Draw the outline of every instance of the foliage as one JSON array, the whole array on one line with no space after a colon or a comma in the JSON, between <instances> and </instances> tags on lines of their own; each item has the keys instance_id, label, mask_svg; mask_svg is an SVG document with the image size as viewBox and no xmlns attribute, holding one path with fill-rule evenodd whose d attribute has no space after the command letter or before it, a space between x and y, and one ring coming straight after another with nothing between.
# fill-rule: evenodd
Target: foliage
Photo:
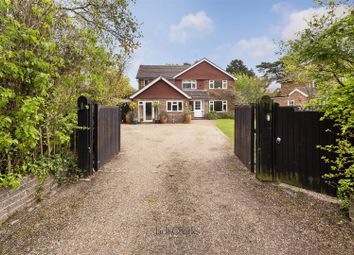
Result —
<instances>
[{"instance_id":1,"label":"foliage","mask_svg":"<svg viewBox=\"0 0 354 255\"><path fill-rule=\"evenodd\" d=\"M285 67L283 62L278 60L279 61L271 62L262 62L261 64L257 65L256 66L259 72L263 73L263 78L267 79L270 83L275 81L278 82L283 82L286 76L285 75Z\"/></svg>"},{"instance_id":2,"label":"foliage","mask_svg":"<svg viewBox=\"0 0 354 255\"><path fill-rule=\"evenodd\" d=\"M160 102L158 101L154 101L152 105L154 108L159 108L160 104Z\"/></svg>"},{"instance_id":3,"label":"foliage","mask_svg":"<svg viewBox=\"0 0 354 255\"><path fill-rule=\"evenodd\" d=\"M91 0L54 2L50 0L7 0L0 3L0 66L0 187L11 186L16 188L25 174L36 174L42 182L50 172L65 182L68 169L77 170L71 155L73 150L71 142L76 128L77 117L76 101L79 95L85 95L100 103L115 104L118 99L126 96L133 92L128 80L123 74L125 61L129 55L137 46L137 24L129 13L127 1L107 1ZM85 15L87 22L79 21L81 13L69 9L84 3L90 5L89 10L93 16ZM119 54L112 51L113 47L119 48ZM114 26L115 31L108 30ZM90 23L89 18L96 23Z\"/></svg>"},{"instance_id":4,"label":"foliage","mask_svg":"<svg viewBox=\"0 0 354 255\"><path fill-rule=\"evenodd\" d=\"M209 120L224 119L234 119L234 115L233 112L208 112L206 115Z\"/></svg>"},{"instance_id":5,"label":"foliage","mask_svg":"<svg viewBox=\"0 0 354 255\"><path fill-rule=\"evenodd\" d=\"M192 113L189 109L184 111L184 116L188 116L192 114Z\"/></svg>"},{"instance_id":6,"label":"foliage","mask_svg":"<svg viewBox=\"0 0 354 255\"><path fill-rule=\"evenodd\" d=\"M206 117L210 120L214 120L218 119L218 114L215 112L208 112L206 115Z\"/></svg>"},{"instance_id":7,"label":"foliage","mask_svg":"<svg viewBox=\"0 0 354 255\"><path fill-rule=\"evenodd\" d=\"M354 83L353 72L354 68L353 64L354 54L353 48L354 42L354 8L349 6L346 10L348 12L341 17L335 16L335 11L338 5L331 1L328 3L321 3L327 8L327 13L321 16L317 16L309 23L309 27L298 35L297 39L283 43L283 52L285 55L282 59L286 66L288 72L298 72L304 74L296 78L299 80L315 80L318 90L316 99L312 101L311 105L324 112L324 118L329 118L333 120L338 130L338 134L337 144L326 146L323 148L336 154L335 160L327 158L325 162L332 163L332 171L324 176L325 180L338 184L338 197L346 203L348 199L354 192Z\"/></svg>"},{"instance_id":8,"label":"foliage","mask_svg":"<svg viewBox=\"0 0 354 255\"><path fill-rule=\"evenodd\" d=\"M133 111L135 111L136 110L138 106L136 102L132 101L131 103L130 101L129 108Z\"/></svg>"},{"instance_id":9,"label":"foliage","mask_svg":"<svg viewBox=\"0 0 354 255\"><path fill-rule=\"evenodd\" d=\"M161 111L159 115L160 118L168 118L167 112L165 111Z\"/></svg>"},{"instance_id":10,"label":"foliage","mask_svg":"<svg viewBox=\"0 0 354 255\"><path fill-rule=\"evenodd\" d=\"M130 120L133 120L135 117L135 113L133 111L129 111L126 115L129 119L130 117Z\"/></svg>"},{"instance_id":11,"label":"foliage","mask_svg":"<svg viewBox=\"0 0 354 255\"><path fill-rule=\"evenodd\" d=\"M227 72L231 74L236 75L242 74L250 76L255 76L255 74L253 70L252 69L248 69L246 65L242 62L244 61L237 59L233 59L228 65L226 69Z\"/></svg>"},{"instance_id":12,"label":"foliage","mask_svg":"<svg viewBox=\"0 0 354 255\"><path fill-rule=\"evenodd\" d=\"M238 104L247 103L255 103L257 99L264 95L266 92L267 83L266 80L263 80L257 77L251 77L244 74L239 74L238 76L237 74L237 79L235 82L235 89L236 101Z\"/></svg>"}]
</instances>

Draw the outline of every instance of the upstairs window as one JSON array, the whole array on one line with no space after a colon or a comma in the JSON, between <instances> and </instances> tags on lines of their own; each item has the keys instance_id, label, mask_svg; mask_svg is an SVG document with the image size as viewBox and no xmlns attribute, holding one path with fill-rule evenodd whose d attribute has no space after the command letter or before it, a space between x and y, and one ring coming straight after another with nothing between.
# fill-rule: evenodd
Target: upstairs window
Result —
<instances>
[{"instance_id":1,"label":"upstairs window","mask_svg":"<svg viewBox=\"0 0 354 255\"><path fill-rule=\"evenodd\" d=\"M182 88L185 89L196 89L197 85L197 81L195 80L183 80L182 83Z\"/></svg>"},{"instance_id":2,"label":"upstairs window","mask_svg":"<svg viewBox=\"0 0 354 255\"><path fill-rule=\"evenodd\" d=\"M227 89L227 80L209 80L209 89Z\"/></svg>"},{"instance_id":3,"label":"upstairs window","mask_svg":"<svg viewBox=\"0 0 354 255\"><path fill-rule=\"evenodd\" d=\"M150 80L146 79L144 81L144 86L148 85L150 82Z\"/></svg>"},{"instance_id":4,"label":"upstairs window","mask_svg":"<svg viewBox=\"0 0 354 255\"><path fill-rule=\"evenodd\" d=\"M183 101L167 101L166 109L167 107L167 112L182 112L183 110Z\"/></svg>"}]
</instances>

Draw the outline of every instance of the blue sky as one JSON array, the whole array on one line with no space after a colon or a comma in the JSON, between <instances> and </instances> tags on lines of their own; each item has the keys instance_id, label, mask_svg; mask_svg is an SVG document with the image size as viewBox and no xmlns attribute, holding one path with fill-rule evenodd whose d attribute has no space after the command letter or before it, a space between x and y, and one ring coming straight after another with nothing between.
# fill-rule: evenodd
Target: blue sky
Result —
<instances>
[{"instance_id":1,"label":"blue sky","mask_svg":"<svg viewBox=\"0 0 354 255\"><path fill-rule=\"evenodd\" d=\"M233 58L241 59L249 68L253 68L262 61L272 61L278 58L276 54L277 48L276 42L282 39L293 39L296 32L304 28L307 20L315 14L324 11L311 0L282 1L270 0L249 1L239 0L137 0L136 4L130 8L141 25L142 36L141 41L141 48L137 50L128 66L127 74L133 86L138 87L135 77L139 64L181 64L185 62L192 63L199 59L206 57L224 69Z\"/></svg>"}]
</instances>

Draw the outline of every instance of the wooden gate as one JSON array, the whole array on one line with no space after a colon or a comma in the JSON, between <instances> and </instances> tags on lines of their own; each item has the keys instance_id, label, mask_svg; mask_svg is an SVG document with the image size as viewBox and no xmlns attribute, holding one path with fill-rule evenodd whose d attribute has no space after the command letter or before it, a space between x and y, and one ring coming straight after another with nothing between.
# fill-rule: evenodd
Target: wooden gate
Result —
<instances>
[{"instance_id":1,"label":"wooden gate","mask_svg":"<svg viewBox=\"0 0 354 255\"><path fill-rule=\"evenodd\" d=\"M321 121L321 113L314 111L299 110L294 107L281 107L273 102L269 97L263 97L257 104L257 166L256 175L258 179L271 181L276 180L296 186L320 192L331 194L335 193L334 188L325 183L322 176L330 171L330 167L321 158L326 153L317 146L335 144L335 133L326 131L334 128L330 121Z\"/></svg>"},{"instance_id":2,"label":"wooden gate","mask_svg":"<svg viewBox=\"0 0 354 255\"><path fill-rule=\"evenodd\" d=\"M335 194L335 189L323 181L322 176L326 173L330 172L330 165L326 164L322 158L324 156L334 157L317 146L332 145L336 143L333 123L328 120L321 121L322 114L316 111L309 111L299 110L294 107L281 107L273 102L269 96L265 96L258 100L255 108L256 124L254 125L252 119L254 108L252 105L242 106L237 106L235 110L235 153L247 168L252 170L252 166L256 163L256 176L259 180L266 181L279 181L308 189L333 195ZM253 130L254 126L256 130L256 145L254 150ZM256 158L252 157L254 152L256 152Z\"/></svg>"},{"instance_id":3,"label":"wooden gate","mask_svg":"<svg viewBox=\"0 0 354 255\"><path fill-rule=\"evenodd\" d=\"M254 105L241 105L236 107L235 108L235 115L234 126L235 130L234 131L235 135L234 140L235 138L234 145L234 153L249 170L254 171Z\"/></svg>"},{"instance_id":4,"label":"wooden gate","mask_svg":"<svg viewBox=\"0 0 354 255\"><path fill-rule=\"evenodd\" d=\"M120 126L121 118L121 112L119 107L103 106L99 104L95 104L95 110L94 143L94 168L96 171L100 169L100 167L112 159L113 156L117 155L120 151L120 142L121 124Z\"/></svg>"},{"instance_id":5,"label":"wooden gate","mask_svg":"<svg viewBox=\"0 0 354 255\"><path fill-rule=\"evenodd\" d=\"M274 161L273 165L274 169L275 179L292 185L298 186L320 192L333 194L335 190L323 181L322 176L330 171L330 166L325 164L321 158L326 153L317 146L320 145L335 144L335 136L333 132L327 132L328 129L333 129L333 124L329 121L320 121L321 113L314 111L300 111L292 107L279 107L277 104L274 109L274 135L273 139L274 143Z\"/></svg>"},{"instance_id":6,"label":"wooden gate","mask_svg":"<svg viewBox=\"0 0 354 255\"><path fill-rule=\"evenodd\" d=\"M83 171L86 176L93 174L93 170L98 171L102 165L108 162L112 157L120 152L121 130L121 112L119 107L114 107L102 106L98 104L93 104L91 100L82 96L78 100L78 126L80 127L78 130L78 166Z\"/></svg>"}]
</instances>

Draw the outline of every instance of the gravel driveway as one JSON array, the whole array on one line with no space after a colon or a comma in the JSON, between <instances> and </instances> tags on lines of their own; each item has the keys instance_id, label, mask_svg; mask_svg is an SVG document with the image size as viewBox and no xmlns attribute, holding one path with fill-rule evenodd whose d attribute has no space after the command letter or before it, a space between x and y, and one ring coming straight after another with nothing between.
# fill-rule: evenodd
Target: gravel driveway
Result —
<instances>
[{"instance_id":1,"label":"gravel driveway","mask_svg":"<svg viewBox=\"0 0 354 255\"><path fill-rule=\"evenodd\" d=\"M194 121L193 124L155 125L122 125L122 153L108 164L88 182L81 182L64 188L50 199L43 202L31 212L24 211L14 216L9 222L19 218L19 223L13 225L6 223L0 227L0 254L258 254L354 254L354 231L352 225L339 213L337 205L317 200L301 193L293 193L271 184L258 182L252 174L244 168L233 154L232 144L215 126L212 121Z\"/></svg>"}]
</instances>

